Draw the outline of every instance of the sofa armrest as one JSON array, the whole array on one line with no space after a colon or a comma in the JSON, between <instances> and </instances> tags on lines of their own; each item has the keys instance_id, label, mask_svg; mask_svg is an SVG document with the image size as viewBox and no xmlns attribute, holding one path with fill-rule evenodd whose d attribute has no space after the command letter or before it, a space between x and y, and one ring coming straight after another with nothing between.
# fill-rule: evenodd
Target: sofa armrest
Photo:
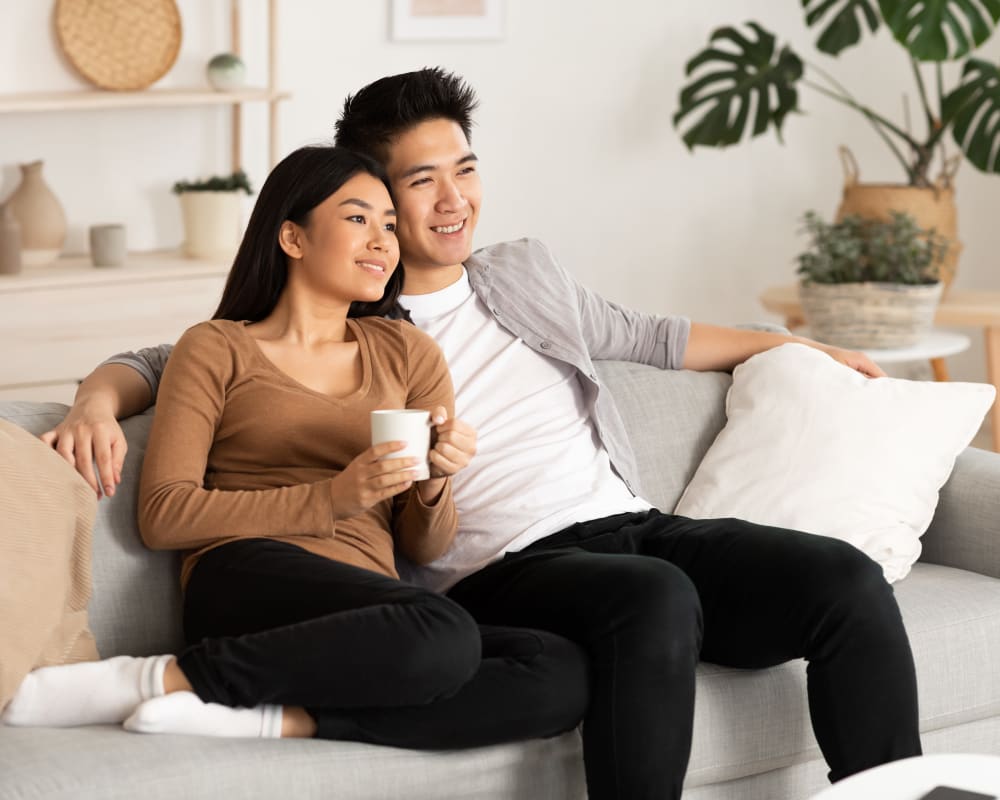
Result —
<instances>
[{"instance_id":1,"label":"sofa armrest","mask_svg":"<svg viewBox=\"0 0 1000 800\"><path fill-rule=\"evenodd\" d=\"M1000 454L968 447L957 459L951 476L940 492L940 500L930 527L922 539L923 547L921 561L968 570L993 577L1000 577Z\"/></svg>"}]
</instances>

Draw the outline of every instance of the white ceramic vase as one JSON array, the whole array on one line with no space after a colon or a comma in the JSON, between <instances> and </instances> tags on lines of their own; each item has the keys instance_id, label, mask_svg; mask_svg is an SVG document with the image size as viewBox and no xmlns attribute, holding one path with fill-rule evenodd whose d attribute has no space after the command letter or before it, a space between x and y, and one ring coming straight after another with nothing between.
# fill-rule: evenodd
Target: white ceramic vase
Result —
<instances>
[{"instance_id":1,"label":"white ceramic vase","mask_svg":"<svg viewBox=\"0 0 1000 800\"><path fill-rule=\"evenodd\" d=\"M51 263L60 255L66 237L67 223L64 211L56 196L44 180L42 173L43 161L21 164L22 181L6 203L20 225L20 239L22 254L22 261L25 266L41 266Z\"/></svg>"},{"instance_id":2,"label":"white ceramic vase","mask_svg":"<svg viewBox=\"0 0 1000 800\"><path fill-rule=\"evenodd\" d=\"M179 194L185 232L184 255L190 258L232 260L239 245L242 229L242 199L239 191L192 191Z\"/></svg>"},{"instance_id":3,"label":"white ceramic vase","mask_svg":"<svg viewBox=\"0 0 1000 800\"><path fill-rule=\"evenodd\" d=\"M246 70L244 63L238 56L228 53L223 53L212 58L206 68L206 73L209 83L218 91L235 91L244 87Z\"/></svg>"}]
</instances>

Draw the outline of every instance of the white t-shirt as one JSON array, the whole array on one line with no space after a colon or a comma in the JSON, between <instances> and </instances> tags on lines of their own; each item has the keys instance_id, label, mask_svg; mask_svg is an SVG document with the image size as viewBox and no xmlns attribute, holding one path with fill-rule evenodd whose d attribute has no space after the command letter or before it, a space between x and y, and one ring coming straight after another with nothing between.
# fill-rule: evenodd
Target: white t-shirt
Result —
<instances>
[{"instance_id":1,"label":"white t-shirt","mask_svg":"<svg viewBox=\"0 0 1000 800\"><path fill-rule=\"evenodd\" d=\"M413 322L439 342L454 381L456 416L477 429L477 452L470 464L453 478L453 493L459 512L459 530L450 551L426 568L402 565L405 578L440 592L509 551L517 551L574 523L621 513L646 511L652 506L634 495L615 473L587 413L581 388L574 367L536 352L500 325L472 289L465 271L460 280L445 289L426 295L400 296L400 304L410 312Z\"/></svg>"}]
</instances>

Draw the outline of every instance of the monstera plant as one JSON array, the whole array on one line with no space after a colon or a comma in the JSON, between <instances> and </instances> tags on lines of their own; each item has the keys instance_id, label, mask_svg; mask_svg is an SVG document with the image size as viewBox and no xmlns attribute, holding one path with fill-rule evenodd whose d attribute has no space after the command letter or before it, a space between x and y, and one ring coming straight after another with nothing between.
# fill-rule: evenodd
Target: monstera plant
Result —
<instances>
[{"instance_id":1,"label":"monstera plant","mask_svg":"<svg viewBox=\"0 0 1000 800\"><path fill-rule=\"evenodd\" d=\"M711 35L709 46L686 63L689 82L681 91L679 108L674 117L675 127L684 125L683 138L690 149L699 146L724 147L741 142L749 126L753 138L774 129L780 140L782 125L790 113L798 111L800 86L827 96L863 115L874 127L905 171L910 187L932 187L931 166L936 151L947 162L945 139L949 132L956 146L975 167L987 173L1000 173L1000 65L969 55L992 36L1000 19L1000 0L800 0L807 25L817 30L816 49L836 57L885 25L910 60L923 121L919 135L855 99L843 85L821 68L804 60L789 46L779 46L775 36L755 21L743 28L721 27ZM946 88L941 63L965 58L958 84Z\"/></svg>"}]
</instances>

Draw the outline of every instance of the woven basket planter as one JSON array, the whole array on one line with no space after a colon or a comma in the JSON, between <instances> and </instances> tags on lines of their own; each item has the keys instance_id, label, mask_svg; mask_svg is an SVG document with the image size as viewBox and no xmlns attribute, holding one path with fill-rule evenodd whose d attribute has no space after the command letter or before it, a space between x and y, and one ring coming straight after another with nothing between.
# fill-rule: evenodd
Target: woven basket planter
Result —
<instances>
[{"instance_id":1,"label":"woven basket planter","mask_svg":"<svg viewBox=\"0 0 1000 800\"><path fill-rule=\"evenodd\" d=\"M849 215L885 222L890 220L892 210L911 214L922 229L935 229L938 234L950 240L947 252L937 265L945 293L954 279L962 246L958 239L956 206L952 178L958 162L948 167L933 187L917 187L893 184L860 183L857 163L847 147L841 147L840 152L845 172L845 181L842 200L836 215L838 221Z\"/></svg>"},{"instance_id":2,"label":"woven basket planter","mask_svg":"<svg viewBox=\"0 0 1000 800\"><path fill-rule=\"evenodd\" d=\"M837 284L799 284L800 302L813 339L826 343L854 349L879 349L909 347L920 341L931 329L942 292L942 283L923 285L866 282Z\"/></svg>"}]
</instances>

